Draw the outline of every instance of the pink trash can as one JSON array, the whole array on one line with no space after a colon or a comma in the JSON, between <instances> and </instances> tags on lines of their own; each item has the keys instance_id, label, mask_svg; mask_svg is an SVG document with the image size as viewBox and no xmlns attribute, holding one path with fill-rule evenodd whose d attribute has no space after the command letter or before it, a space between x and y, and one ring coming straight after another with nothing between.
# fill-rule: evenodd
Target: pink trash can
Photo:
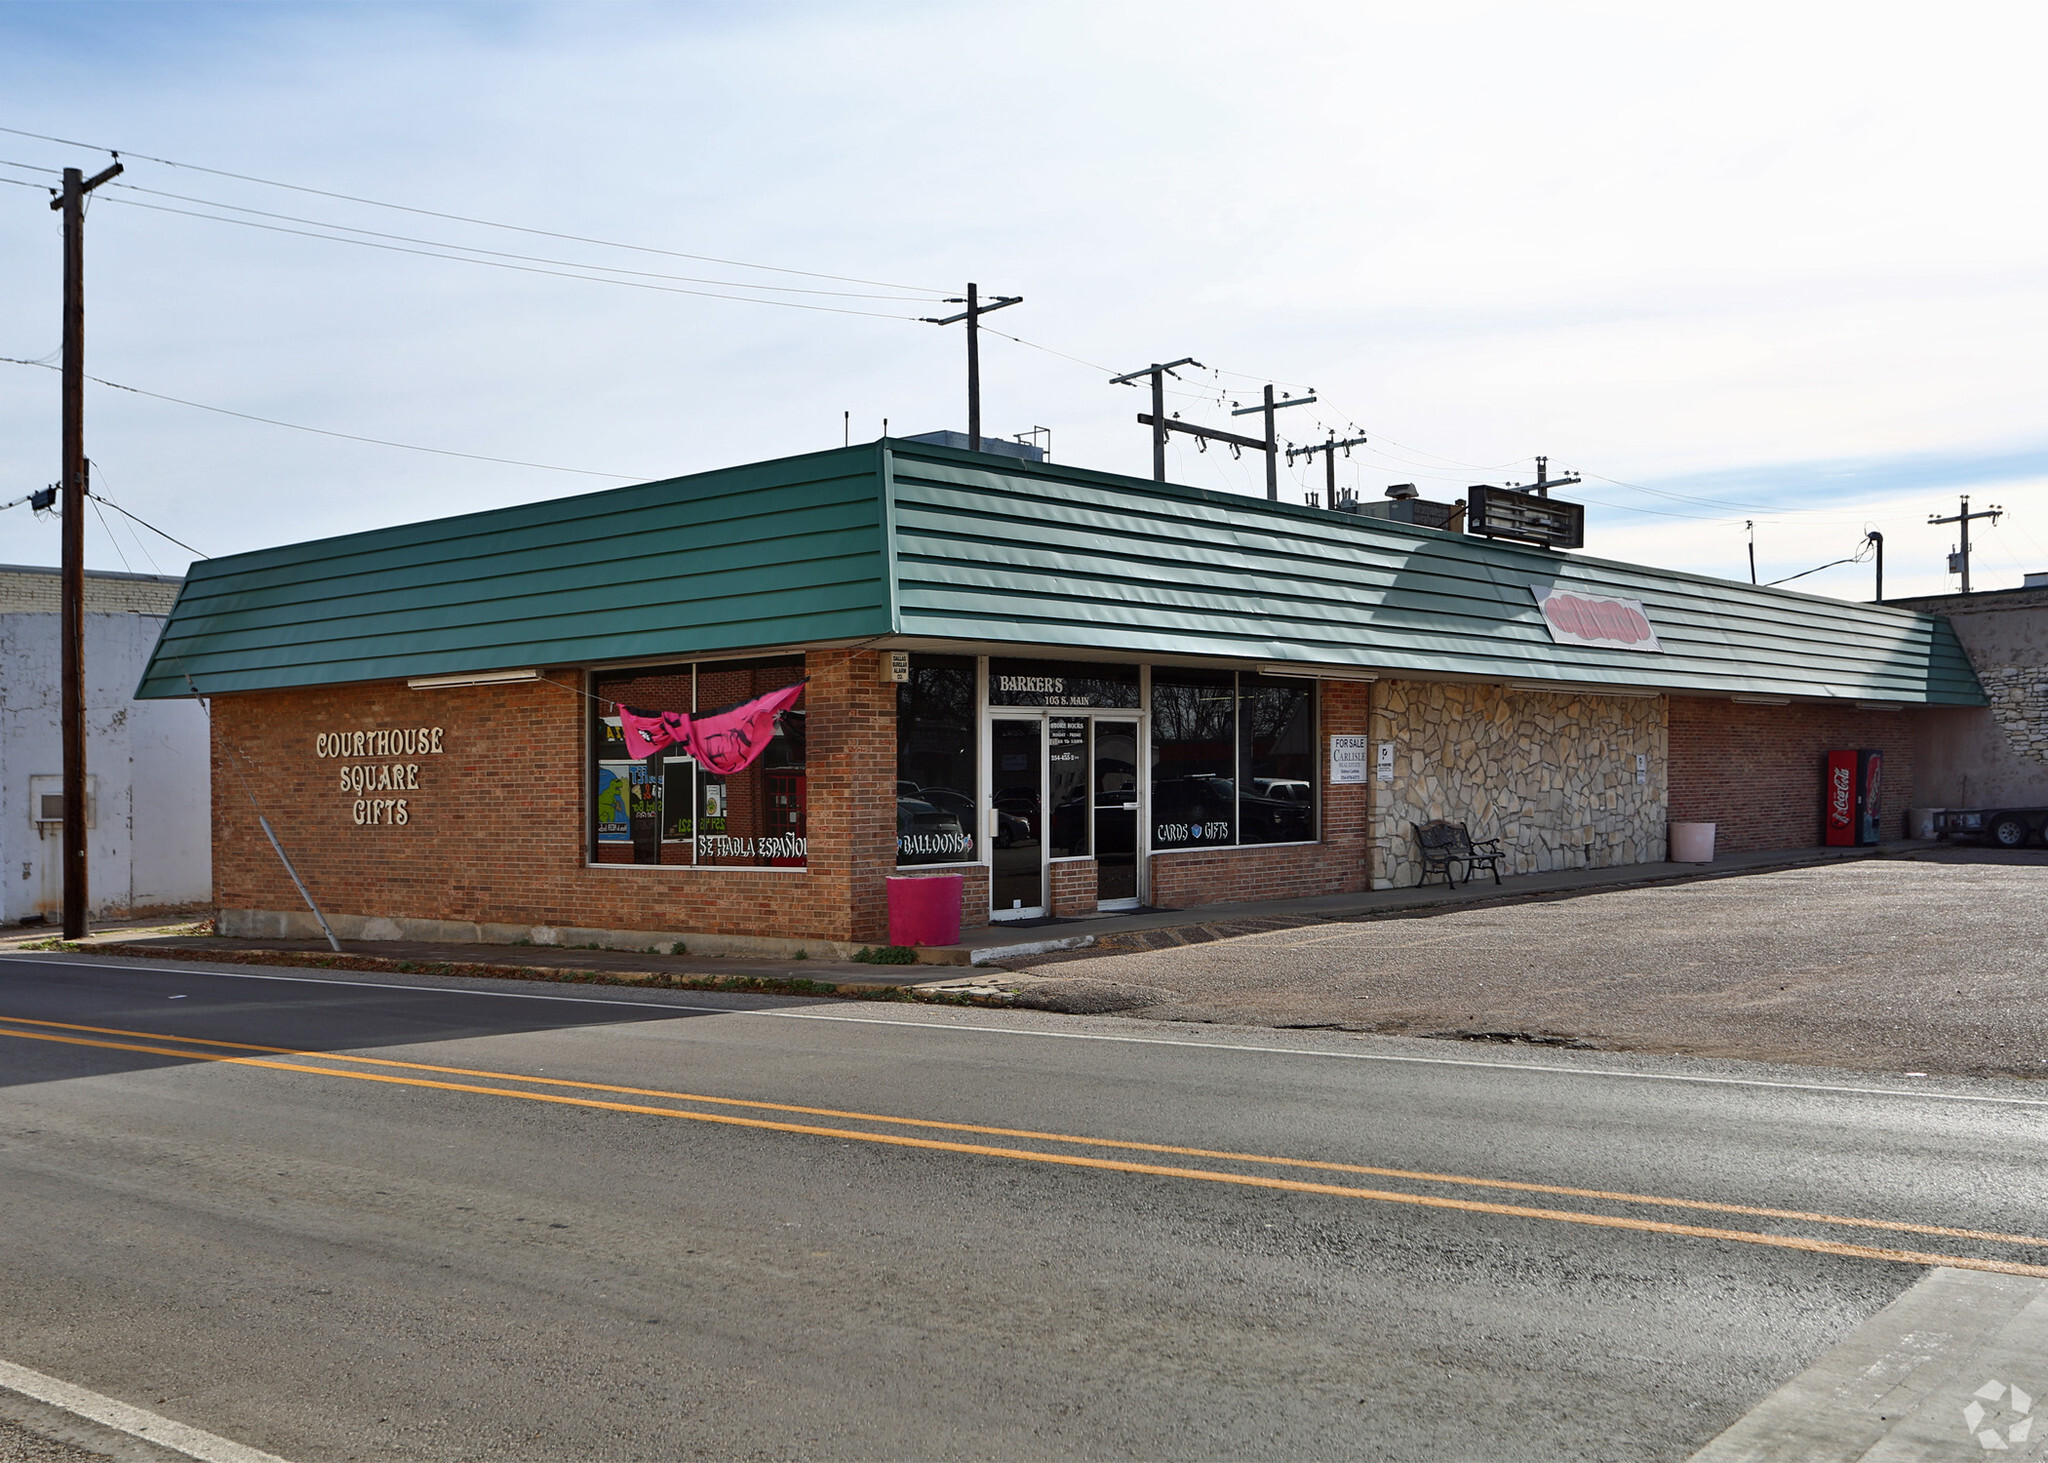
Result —
<instances>
[{"instance_id":1,"label":"pink trash can","mask_svg":"<svg viewBox=\"0 0 2048 1463\"><path fill-rule=\"evenodd\" d=\"M964 883L962 875L915 877L889 877L886 881L890 944L897 946L949 946L959 943Z\"/></svg>"}]
</instances>

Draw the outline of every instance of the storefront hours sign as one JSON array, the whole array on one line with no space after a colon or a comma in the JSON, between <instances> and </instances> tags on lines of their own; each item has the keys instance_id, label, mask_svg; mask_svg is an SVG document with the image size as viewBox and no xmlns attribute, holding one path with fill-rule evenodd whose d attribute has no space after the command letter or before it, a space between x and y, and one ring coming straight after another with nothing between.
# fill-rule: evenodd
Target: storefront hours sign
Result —
<instances>
[{"instance_id":1,"label":"storefront hours sign","mask_svg":"<svg viewBox=\"0 0 2048 1463\"><path fill-rule=\"evenodd\" d=\"M380 795L419 792L421 764L411 758L442 755L444 729L438 726L321 732L316 735L314 747L316 759L339 759L338 788L343 794L351 794L351 817L357 827L407 826L411 821L410 797Z\"/></svg>"}]
</instances>

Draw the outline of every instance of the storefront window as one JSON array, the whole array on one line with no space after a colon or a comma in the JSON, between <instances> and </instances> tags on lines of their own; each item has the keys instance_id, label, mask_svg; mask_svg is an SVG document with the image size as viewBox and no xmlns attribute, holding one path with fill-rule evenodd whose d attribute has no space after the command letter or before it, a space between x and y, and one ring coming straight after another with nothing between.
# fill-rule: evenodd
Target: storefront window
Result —
<instances>
[{"instance_id":1,"label":"storefront window","mask_svg":"<svg viewBox=\"0 0 2048 1463\"><path fill-rule=\"evenodd\" d=\"M1316 683L1311 680L1243 675L1239 687L1239 842L1248 844L1306 842L1316 837Z\"/></svg>"},{"instance_id":2,"label":"storefront window","mask_svg":"<svg viewBox=\"0 0 2048 1463\"><path fill-rule=\"evenodd\" d=\"M1155 667L1152 676L1152 847L1156 851L1208 846L1309 842L1317 837L1316 684L1312 680Z\"/></svg>"},{"instance_id":3,"label":"storefront window","mask_svg":"<svg viewBox=\"0 0 2048 1463\"><path fill-rule=\"evenodd\" d=\"M670 831L679 811L687 823L689 760L681 755L636 761L629 757L614 704L621 703L643 712L692 710L692 666L681 665L641 668L595 679L597 765L594 778L596 859L600 862L688 864L693 860L687 832L678 835Z\"/></svg>"},{"instance_id":4,"label":"storefront window","mask_svg":"<svg viewBox=\"0 0 2048 1463\"><path fill-rule=\"evenodd\" d=\"M628 757L615 708L619 703L639 712L680 711L706 716L801 680L802 657L779 658L638 669L595 676L595 855L598 862L685 864L739 867L802 867L806 862L805 715L801 703L777 717L775 735L757 761L739 773L721 777L701 767L680 748L670 748L639 762Z\"/></svg>"},{"instance_id":5,"label":"storefront window","mask_svg":"<svg viewBox=\"0 0 2048 1463\"><path fill-rule=\"evenodd\" d=\"M698 767L696 861L699 865L797 867L805 865L806 812L804 712L799 705L777 718L777 732L758 761L739 773L724 777ZM696 674L697 715L708 715L787 686L803 678L803 661L798 656L751 661L699 663Z\"/></svg>"},{"instance_id":6,"label":"storefront window","mask_svg":"<svg viewBox=\"0 0 2048 1463\"><path fill-rule=\"evenodd\" d=\"M897 687L897 809L899 866L971 862L978 857L976 798L975 664L974 658L912 654L909 680Z\"/></svg>"},{"instance_id":7,"label":"storefront window","mask_svg":"<svg viewBox=\"0 0 2048 1463\"><path fill-rule=\"evenodd\" d=\"M1236 775L1235 680L1234 673L1155 667L1152 674L1152 847L1159 851L1236 843Z\"/></svg>"}]
</instances>

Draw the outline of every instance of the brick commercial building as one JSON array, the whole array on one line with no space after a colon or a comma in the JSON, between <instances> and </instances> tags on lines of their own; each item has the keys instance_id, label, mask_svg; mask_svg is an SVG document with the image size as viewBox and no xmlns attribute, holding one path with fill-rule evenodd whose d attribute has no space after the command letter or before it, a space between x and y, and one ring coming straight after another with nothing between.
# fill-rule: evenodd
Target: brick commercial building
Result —
<instances>
[{"instance_id":1,"label":"brick commercial building","mask_svg":"<svg viewBox=\"0 0 2048 1463\"><path fill-rule=\"evenodd\" d=\"M260 802L338 932L353 938L422 937L823 952L884 940L889 876L963 875L967 922L1351 891L1417 879L1416 823L1444 816L1504 842L1509 872L1663 860L1671 819L1718 822L1724 848L1798 847L1819 841L1821 753L1832 747L1884 748L1887 810L1911 801L1913 725L1931 707L1983 707L1983 692L1946 622L1931 616L1543 550L1379 518L1245 498L923 442L892 440L646 485L252 553L196 565L143 683L143 696L210 698L214 731L215 897L228 932L300 932L311 922L254 819ZM616 709L705 713L801 681L806 689L756 763L723 776L678 753L630 758Z\"/></svg>"}]
</instances>

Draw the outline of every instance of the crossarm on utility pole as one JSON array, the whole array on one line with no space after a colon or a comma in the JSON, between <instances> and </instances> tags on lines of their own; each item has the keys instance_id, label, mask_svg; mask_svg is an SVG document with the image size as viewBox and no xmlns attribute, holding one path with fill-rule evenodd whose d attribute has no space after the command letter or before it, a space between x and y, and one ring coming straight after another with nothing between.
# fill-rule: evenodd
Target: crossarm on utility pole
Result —
<instances>
[{"instance_id":1,"label":"crossarm on utility pole","mask_svg":"<svg viewBox=\"0 0 2048 1463\"><path fill-rule=\"evenodd\" d=\"M1133 384L1141 377L1150 377L1152 405L1154 480L1163 482L1166 478L1165 452L1168 432L1164 403L1164 378L1175 373L1177 367L1186 365L1200 368L1201 364L1192 358L1181 358L1169 363L1155 363L1148 368L1111 378L1110 384Z\"/></svg>"},{"instance_id":2,"label":"crossarm on utility pole","mask_svg":"<svg viewBox=\"0 0 2048 1463\"><path fill-rule=\"evenodd\" d=\"M1264 441L1239 434L1204 427L1170 418L1158 419L1148 413L1139 413L1136 418L1140 424L1153 425L1157 422L1170 432L1179 432L1263 452L1268 447Z\"/></svg>"},{"instance_id":3,"label":"crossarm on utility pole","mask_svg":"<svg viewBox=\"0 0 2048 1463\"><path fill-rule=\"evenodd\" d=\"M948 303L966 304L967 310L944 318L921 317L921 323L931 323L942 326L965 321L966 327L968 381L968 433L970 450L981 451L980 375L978 340L979 320L982 315L1022 302L1023 297L998 297L988 302L980 301L977 283L969 282L965 298L948 299Z\"/></svg>"}]
</instances>

